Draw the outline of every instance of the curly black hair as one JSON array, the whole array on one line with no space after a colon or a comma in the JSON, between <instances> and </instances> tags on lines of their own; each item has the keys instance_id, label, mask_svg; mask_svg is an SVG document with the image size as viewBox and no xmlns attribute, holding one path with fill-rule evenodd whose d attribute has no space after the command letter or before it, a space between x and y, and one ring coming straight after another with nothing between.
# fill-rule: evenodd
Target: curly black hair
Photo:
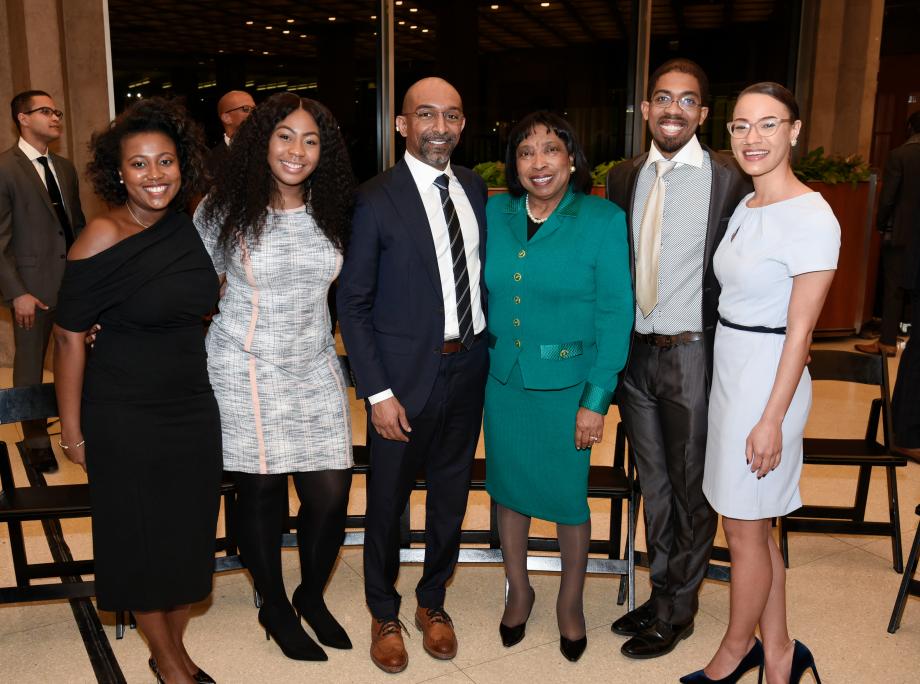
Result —
<instances>
[{"instance_id":1,"label":"curly black hair","mask_svg":"<svg viewBox=\"0 0 920 684\"><path fill-rule=\"evenodd\" d=\"M240 236L248 242L257 243L265 227L268 210L280 196L276 181L270 170L267 157L270 137L282 120L298 109L308 112L318 124L320 139L320 158L317 166L304 182L302 188L304 203L324 235L339 249L344 251L348 242L356 183L343 137L332 113L320 102L288 92L274 94L258 106L235 133L227 160L218 171L214 186L204 202L204 215L206 220L219 226L218 243L225 250L234 250Z\"/></svg>"},{"instance_id":2,"label":"curly black hair","mask_svg":"<svg viewBox=\"0 0 920 684\"><path fill-rule=\"evenodd\" d=\"M574 160L574 170L569 181L574 191L590 194L593 183L588 162L571 124L563 118L549 111L542 110L528 114L515 125L510 133L506 153L506 184L511 195L517 197L523 196L526 192L520 180L517 170L517 149L521 142L528 137L539 127L544 127L558 136L565 145L568 153Z\"/></svg>"},{"instance_id":3,"label":"curly black hair","mask_svg":"<svg viewBox=\"0 0 920 684\"><path fill-rule=\"evenodd\" d=\"M200 126L193 120L184 106L176 101L158 97L153 97L136 102L119 115L106 130L94 133L89 144L91 159L87 165L87 175L97 195L111 206L124 204L128 197L125 187L120 181L119 170L121 163L122 141L127 137L138 133L157 132L165 134L175 143L181 174L181 187L170 204L171 209L183 210L189 203L191 198L201 193L206 186L206 175L204 161L207 150Z\"/></svg>"}]
</instances>

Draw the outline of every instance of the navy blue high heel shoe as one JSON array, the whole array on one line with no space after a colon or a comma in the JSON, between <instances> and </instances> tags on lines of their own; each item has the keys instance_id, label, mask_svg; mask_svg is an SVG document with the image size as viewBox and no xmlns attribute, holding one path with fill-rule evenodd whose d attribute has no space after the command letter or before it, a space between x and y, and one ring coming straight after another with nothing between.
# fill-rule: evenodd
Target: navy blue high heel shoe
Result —
<instances>
[{"instance_id":1,"label":"navy blue high heel shoe","mask_svg":"<svg viewBox=\"0 0 920 684\"><path fill-rule=\"evenodd\" d=\"M799 682L802 676L808 669L812 670L816 684L821 684L821 680L818 674L813 655L810 651L807 646L794 639L794 648L789 680L790 684L795 684Z\"/></svg>"},{"instance_id":2,"label":"navy blue high heel shoe","mask_svg":"<svg viewBox=\"0 0 920 684\"><path fill-rule=\"evenodd\" d=\"M725 677L715 680L708 677L702 669L680 678L681 684L735 684L746 673L755 667L759 668L758 684L762 683L764 663L764 653L761 641L755 637L754 643L749 651L741 660L735 670Z\"/></svg>"}]
</instances>

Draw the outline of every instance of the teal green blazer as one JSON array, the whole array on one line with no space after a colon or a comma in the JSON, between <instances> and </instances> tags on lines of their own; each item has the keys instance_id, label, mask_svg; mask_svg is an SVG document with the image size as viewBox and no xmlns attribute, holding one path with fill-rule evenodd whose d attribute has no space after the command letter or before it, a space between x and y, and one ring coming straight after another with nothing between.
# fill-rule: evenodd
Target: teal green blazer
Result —
<instances>
[{"instance_id":1,"label":"teal green blazer","mask_svg":"<svg viewBox=\"0 0 920 684\"><path fill-rule=\"evenodd\" d=\"M573 192L570 188L552 215L528 242L525 200L505 194L491 197L486 208L488 226L485 277L489 294L490 374L499 382L506 383L515 364L519 366L525 389L562 389L586 382L579 405L606 415L616 387L617 376L625 364L634 317L634 303L629 266L625 214L618 206L602 198Z\"/></svg>"}]
</instances>

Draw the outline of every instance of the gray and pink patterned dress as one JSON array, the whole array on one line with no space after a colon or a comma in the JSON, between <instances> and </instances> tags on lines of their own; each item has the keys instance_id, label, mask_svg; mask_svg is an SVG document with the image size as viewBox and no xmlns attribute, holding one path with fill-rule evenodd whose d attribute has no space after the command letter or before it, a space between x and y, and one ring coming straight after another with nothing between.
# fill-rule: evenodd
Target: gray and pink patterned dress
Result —
<instances>
[{"instance_id":1,"label":"gray and pink patterned dress","mask_svg":"<svg viewBox=\"0 0 920 684\"><path fill-rule=\"evenodd\" d=\"M328 289L341 270L342 254L327 238L304 207L282 211L270 210L258 244L237 243L228 255L217 244L218 226L207 224L200 206L194 221L218 273L226 274L227 287L207 336L208 372L221 412L224 470L267 474L349 468L353 465L350 411L344 380L336 354L327 302Z\"/></svg>"}]
</instances>

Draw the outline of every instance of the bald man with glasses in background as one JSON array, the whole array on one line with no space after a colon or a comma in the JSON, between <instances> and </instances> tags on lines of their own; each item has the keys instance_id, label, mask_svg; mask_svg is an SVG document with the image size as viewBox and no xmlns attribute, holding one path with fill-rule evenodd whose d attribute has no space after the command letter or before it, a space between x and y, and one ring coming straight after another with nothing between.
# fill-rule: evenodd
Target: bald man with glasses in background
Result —
<instances>
[{"instance_id":1,"label":"bald man with glasses in background","mask_svg":"<svg viewBox=\"0 0 920 684\"><path fill-rule=\"evenodd\" d=\"M67 251L85 224L79 196L78 177L72 162L48 150L48 145L60 139L64 115L47 92L31 90L17 94L11 101L11 116L20 134L17 144L0 154L0 296L12 310L15 349L13 379L15 387L42 383L44 359L48 345L58 293L65 266ZM43 472L54 472L57 467L44 420L22 422L24 441L32 465Z\"/></svg>"},{"instance_id":2,"label":"bald man with glasses in background","mask_svg":"<svg viewBox=\"0 0 920 684\"><path fill-rule=\"evenodd\" d=\"M246 91L232 90L223 95L218 102L217 110L224 132L222 140L210 150L207 161L208 172L212 180L216 177L221 166L227 157L232 139L239 127L245 121L256 106L252 98Z\"/></svg>"}]
</instances>

